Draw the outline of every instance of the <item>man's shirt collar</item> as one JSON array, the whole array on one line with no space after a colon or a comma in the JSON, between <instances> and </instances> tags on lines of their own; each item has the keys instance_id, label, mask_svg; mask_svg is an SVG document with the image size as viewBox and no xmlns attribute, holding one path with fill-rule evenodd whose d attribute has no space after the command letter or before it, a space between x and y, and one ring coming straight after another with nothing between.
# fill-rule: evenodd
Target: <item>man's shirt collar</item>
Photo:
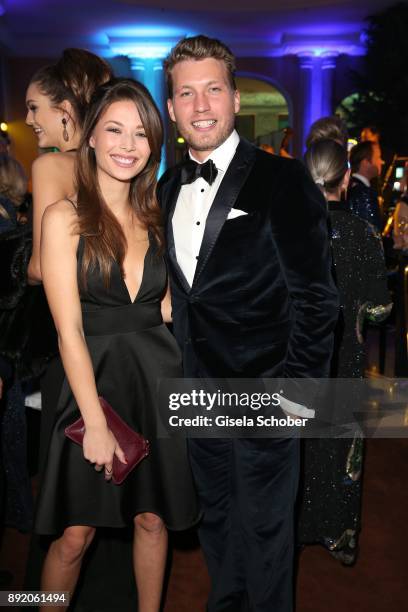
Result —
<instances>
[{"instance_id":1,"label":"man's shirt collar","mask_svg":"<svg viewBox=\"0 0 408 612\"><path fill-rule=\"evenodd\" d=\"M233 130L229 137L204 160L200 162L189 152L190 158L198 163L205 163L208 159L212 159L216 166L218 170L225 172L234 156L236 149L239 143L240 138L236 130Z\"/></svg>"},{"instance_id":2,"label":"man's shirt collar","mask_svg":"<svg viewBox=\"0 0 408 612\"><path fill-rule=\"evenodd\" d=\"M364 176L358 173L353 173L352 177L354 178L354 177L361 181L365 186L370 187L370 181Z\"/></svg>"}]
</instances>

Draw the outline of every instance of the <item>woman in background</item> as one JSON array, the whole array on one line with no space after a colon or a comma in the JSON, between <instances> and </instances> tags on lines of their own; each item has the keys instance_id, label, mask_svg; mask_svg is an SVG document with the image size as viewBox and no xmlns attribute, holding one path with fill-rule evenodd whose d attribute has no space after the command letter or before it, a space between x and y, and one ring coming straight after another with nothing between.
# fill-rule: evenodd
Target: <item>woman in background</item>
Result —
<instances>
[{"instance_id":1,"label":"woman in background","mask_svg":"<svg viewBox=\"0 0 408 612\"><path fill-rule=\"evenodd\" d=\"M46 153L38 157L32 165L33 203L33 251L28 270L28 275L31 282L36 283L41 282L40 254L41 223L43 214L48 205L74 193L74 168L77 150L88 105L96 88L109 80L112 76L111 68L104 60L86 50L73 48L64 50L60 59L54 64L43 67L34 74L27 89L26 98L27 111L26 122L33 130L37 138L40 149L58 149L58 153Z\"/></svg>"},{"instance_id":2,"label":"woman in background","mask_svg":"<svg viewBox=\"0 0 408 612\"><path fill-rule=\"evenodd\" d=\"M348 141L348 131L345 123L338 115L332 115L330 116L322 117L315 121L311 126L306 139L306 146L308 149L316 142L323 140L333 140L347 149Z\"/></svg>"},{"instance_id":3,"label":"woman in background","mask_svg":"<svg viewBox=\"0 0 408 612\"><path fill-rule=\"evenodd\" d=\"M364 378L365 356L362 332L364 318L377 322L383 320L391 310L390 298L387 290L386 271L381 240L370 224L352 214L343 196L347 189L350 175L346 148L334 140L317 140L311 144L305 155L305 162L315 182L320 188L328 203L331 228L334 270L340 297L340 315L335 334L335 344L331 368L331 378ZM321 543L345 564L351 565L355 560L357 552L357 538L360 530L362 469L363 461L363 440L359 437L352 439L307 439L304 446L303 495L301 499L299 527L299 540L302 544Z\"/></svg>"},{"instance_id":4,"label":"woman in background","mask_svg":"<svg viewBox=\"0 0 408 612\"><path fill-rule=\"evenodd\" d=\"M49 205L74 193L74 177L76 154L88 105L97 87L112 78L112 72L108 64L102 59L86 50L71 48L63 51L59 60L38 70L32 77L26 93L26 101L27 111L26 122L33 130L37 138L40 149L57 149L58 151L41 154L34 162L32 168L33 213L33 238L32 253L28 268L28 279L31 284L41 284L40 253L41 225L44 212ZM47 416L54 408L63 375L63 370L60 360L57 356L49 364L41 381L42 401L42 424L40 454L40 469L44 460L43 453L49 434L50 423ZM42 350L47 359L57 355L58 351L54 329L42 289L39 289L37 299L38 313L31 313L31 319L45 319Z\"/></svg>"}]
</instances>

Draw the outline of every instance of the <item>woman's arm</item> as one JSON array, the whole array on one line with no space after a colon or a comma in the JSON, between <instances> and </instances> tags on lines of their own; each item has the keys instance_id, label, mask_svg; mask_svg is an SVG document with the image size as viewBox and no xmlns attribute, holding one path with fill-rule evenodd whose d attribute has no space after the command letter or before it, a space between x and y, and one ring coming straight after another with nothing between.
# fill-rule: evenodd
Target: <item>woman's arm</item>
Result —
<instances>
[{"instance_id":1,"label":"woman's arm","mask_svg":"<svg viewBox=\"0 0 408 612\"><path fill-rule=\"evenodd\" d=\"M104 465L110 470L114 453L122 462L126 462L124 455L107 425L105 417L99 402L91 360L84 336L82 324L82 317L77 278L77 264L76 253L79 237L72 232L76 219L75 213L71 205L66 201L61 201L47 207L42 219L40 258L44 287L57 331L60 353L67 378L84 420L86 432L84 438L83 448L85 458L100 466Z\"/></svg>"},{"instance_id":2,"label":"woman's arm","mask_svg":"<svg viewBox=\"0 0 408 612\"><path fill-rule=\"evenodd\" d=\"M72 192L73 188L73 160L65 155L60 153L48 153L42 155L34 161L32 168L33 221L33 249L28 268L28 280L30 284L40 284L42 280L40 258L41 225L44 212L48 206L64 198Z\"/></svg>"}]
</instances>

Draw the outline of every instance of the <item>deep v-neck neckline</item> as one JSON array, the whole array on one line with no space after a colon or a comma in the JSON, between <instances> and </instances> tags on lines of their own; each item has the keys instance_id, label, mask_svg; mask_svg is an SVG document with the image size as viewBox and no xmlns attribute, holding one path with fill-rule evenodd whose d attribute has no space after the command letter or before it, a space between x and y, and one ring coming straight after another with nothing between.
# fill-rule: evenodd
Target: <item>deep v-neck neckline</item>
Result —
<instances>
[{"instance_id":1,"label":"deep v-neck neckline","mask_svg":"<svg viewBox=\"0 0 408 612\"><path fill-rule=\"evenodd\" d=\"M123 285L128 297L130 304L135 304L138 299L142 289L144 282L145 278L146 264L146 260L151 248L151 243L148 237L149 243L143 259L143 265L142 276L140 284L137 292L133 300L124 277L121 273L120 275Z\"/></svg>"}]
</instances>

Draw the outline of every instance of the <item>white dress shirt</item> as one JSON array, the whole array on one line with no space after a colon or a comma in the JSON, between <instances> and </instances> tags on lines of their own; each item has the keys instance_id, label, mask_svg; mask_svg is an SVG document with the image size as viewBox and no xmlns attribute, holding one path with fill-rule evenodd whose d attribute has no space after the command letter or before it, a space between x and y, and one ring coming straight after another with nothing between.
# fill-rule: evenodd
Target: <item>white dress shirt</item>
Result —
<instances>
[{"instance_id":1,"label":"white dress shirt","mask_svg":"<svg viewBox=\"0 0 408 612\"><path fill-rule=\"evenodd\" d=\"M358 173L353 173L352 178L354 178L354 177L360 180L365 186L370 187L370 181L364 176Z\"/></svg>"},{"instance_id":2,"label":"white dress shirt","mask_svg":"<svg viewBox=\"0 0 408 612\"><path fill-rule=\"evenodd\" d=\"M203 163L209 159L213 161L218 171L216 178L211 186L201 177L192 183L182 186L177 201L172 223L177 261L184 275L190 286L192 285L200 249L203 238L207 217L217 192L239 143L239 134L234 130L230 136L202 162L198 162L190 152L190 158L199 163Z\"/></svg>"}]
</instances>

